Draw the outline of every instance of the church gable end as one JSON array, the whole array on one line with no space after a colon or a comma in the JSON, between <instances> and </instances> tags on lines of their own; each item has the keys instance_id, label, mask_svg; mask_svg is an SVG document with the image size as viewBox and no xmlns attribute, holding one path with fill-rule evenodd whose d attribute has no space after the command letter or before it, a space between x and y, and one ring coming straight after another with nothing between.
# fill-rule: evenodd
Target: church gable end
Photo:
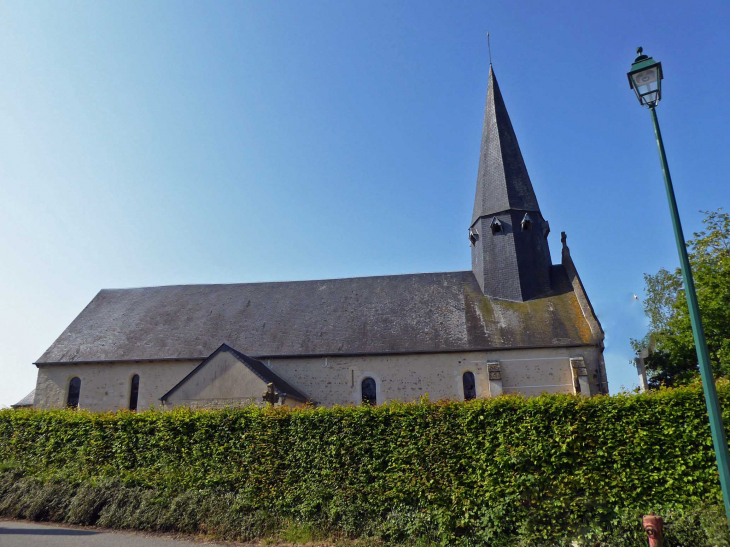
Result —
<instances>
[{"instance_id":1,"label":"church gable end","mask_svg":"<svg viewBox=\"0 0 730 547\"><path fill-rule=\"evenodd\" d=\"M270 383L279 400L289 397L300 402L306 402L307 398L297 390L290 386L261 363L224 344L161 398L163 404L174 406L204 407L209 408L263 403L265 394L269 389Z\"/></svg>"}]
</instances>

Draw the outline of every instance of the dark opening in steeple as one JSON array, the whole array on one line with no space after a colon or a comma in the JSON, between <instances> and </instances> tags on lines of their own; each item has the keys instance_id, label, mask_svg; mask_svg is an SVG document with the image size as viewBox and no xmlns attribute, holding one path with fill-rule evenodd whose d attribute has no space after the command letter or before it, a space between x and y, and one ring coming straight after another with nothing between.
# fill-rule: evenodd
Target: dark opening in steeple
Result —
<instances>
[{"instance_id":1,"label":"dark opening in steeple","mask_svg":"<svg viewBox=\"0 0 730 547\"><path fill-rule=\"evenodd\" d=\"M532 226L532 220L528 213L525 213L525 215L522 220L521 223L522 229L523 231L530 230Z\"/></svg>"}]
</instances>

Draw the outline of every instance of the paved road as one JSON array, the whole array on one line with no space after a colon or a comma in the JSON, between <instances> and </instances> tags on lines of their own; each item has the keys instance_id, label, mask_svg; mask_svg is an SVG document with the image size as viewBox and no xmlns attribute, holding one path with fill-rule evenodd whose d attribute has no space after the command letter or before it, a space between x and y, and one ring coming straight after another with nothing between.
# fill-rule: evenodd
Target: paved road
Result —
<instances>
[{"instance_id":1,"label":"paved road","mask_svg":"<svg viewBox=\"0 0 730 547\"><path fill-rule=\"evenodd\" d=\"M0 547L194 547L202 544L198 543L155 537L148 537L131 533L117 532L102 532L90 530L62 527L51 525L11 521L0 521Z\"/></svg>"}]
</instances>

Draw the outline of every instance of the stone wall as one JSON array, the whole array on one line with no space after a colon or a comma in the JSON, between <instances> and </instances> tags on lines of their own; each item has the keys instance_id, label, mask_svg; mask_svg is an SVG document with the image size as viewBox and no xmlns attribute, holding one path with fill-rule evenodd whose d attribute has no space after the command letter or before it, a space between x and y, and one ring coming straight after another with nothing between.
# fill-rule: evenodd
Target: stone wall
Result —
<instances>
[{"instance_id":1,"label":"stone wall","mask_svg":"<svg viewBox=\"0 0 730 547\"><path fill-rule=\"evenodd\" d=\"M376 381L377 403L394 400L413 401L427 394L432 401L442 399L463 400L462 375L468 371L474 372L478 397L489 397L504 393L521 393L530 397L542 393L573 393L576 385L569 358L582 357L585 364L587 384L591 395L598 394L603 364L602 351L597 347L578 347L477 352L373 356L260 359L275 373L318 403L325 406L359 404L361 399L361 383L364 378L371 377ZM39 408L61 407L65 405L70 379L77 375L81 380L80 407L96 411L114 410L128 407L132 375L139 374L140 384L138 410L161 406L159 399L196 367L201 361L162 361L67 365L39 365L35 404ZM201 399L210 400L202 406L216 407L241 404L242 399L260 401L260 386L232 374L214 386L215 374L211 368L211 378L201 376L197 393L181 393L173 404L180 405L201 406ZM212 386L206 389L206 382Z\"/></svg>"},{"instance_id":2,"label":"stone wall","mask_svg":"<svg viewBox=\"0 0 730 547\"><path fill-rule=\"evenodd\" d=\"M544 392L557 393L574 393L570 357L584 357L591 394L597 394L600 369L598 364L602 359L601 349L594 347L576 348L566 348L480 352L344 357L277 359L262 359L275 373L320 404L325 406L359 404L361 397L361 381L369 376L376 380L378 403L393 400L411 401L427 394L432 401L440 399L463 400L462 375L468 371L474 372L478 397L487 397L495 395L490 389L488 363L498 362L501 374L501 387L504 393L520 393L530 396Z\"/></svg>"},{"instance_id":3,"label":"stone wall","mask_svg":"<svg viewBox=\"0 0 730 547\"><path fill-rule=\"evenodd\" d=\"M75 376L81 378L80 407L96 411L114 410L128 408L132 376L136 374L140 375L138 410L146 410L151 406L160 407L159 398L168 391L198 365L202 361L160 361L156 362L131 362L100 364L54 365L39 365L34 406L40 408L64 407L67 399L69 381Z\"/></svg>"}]
</instances>

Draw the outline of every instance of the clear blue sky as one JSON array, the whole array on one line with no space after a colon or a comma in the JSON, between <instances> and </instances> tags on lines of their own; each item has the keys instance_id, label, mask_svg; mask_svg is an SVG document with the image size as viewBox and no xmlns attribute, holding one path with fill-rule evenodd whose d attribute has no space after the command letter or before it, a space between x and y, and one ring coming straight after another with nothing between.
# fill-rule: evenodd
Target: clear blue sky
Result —
<instances>
[{"instance_id":1,"label":"clear blue sky","mask_svg":"<svg viewBox=\"0 0 730 547\"><path fill-rule=\"evenodd\" d=\"M647 321L632 294L642 295L642 273L678 265L649 113L638 106L625 77L638 45L663 63L665 99L658 110L687 235L701 226L699 210L729 206L730 114L727 101L730 4L726 2L564 2L409 1L111 2L5 2L0 7L0 406L16 402L36 385L33 363L101 288L327 278L469 269L467 230L472 210L488 70L486 32L491 30L494 67L543 212L553 230L550 240L554 263L559 261L560 232L564 230L583 281L607 333L605 354L612 393L635 384L629 338L644 335Z\"/></svg>"}]
</instances>

